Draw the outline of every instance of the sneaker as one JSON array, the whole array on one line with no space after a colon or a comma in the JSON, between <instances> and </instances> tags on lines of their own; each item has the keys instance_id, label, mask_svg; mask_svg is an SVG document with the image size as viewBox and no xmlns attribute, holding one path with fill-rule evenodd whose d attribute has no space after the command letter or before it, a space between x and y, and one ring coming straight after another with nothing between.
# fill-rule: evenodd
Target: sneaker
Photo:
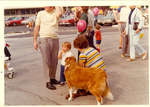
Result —
<instances>
[{"instance_id":1,"label":"sneaker","mask_svg":"<svg viewBox=\"0 0 150 107\"><path fill-rule=\"evenodd\" d=\"M52 83L48 82L47 81L46 86L47 88L52 90L56 90L56 88Z\"/></svg>"},{"instance_id":2,"label":"sneaker","mask_svg":"<svg viewBox=\"0 0 150 107\"><path fill-rule=\"evenodd\" d=\"M4 57L4 61L8 61L9 59L9 57Z\"/></svg>"},{"instance_id":3,"label":"sneaker","mask_svg":"<svg viewBox=\"0 0 150 107\"><path fill-rule=\"evenodd\" d=\"M65 85L65 82L59 82L61 83L58 85L63 86Z\"/></svg>"},{"instance_id":4,"label":"sneaker","mask_svg":"<svg viewBox=\"0 0 150 107\"><path fill-rule=\"evenodd\" d=\"M15 68L12 67L8 68L8 71L14 71L14 69Z\"/></svg>"},{"instance_id":5,"label":"sneaker","mask_svg":"<svg viewBox=\"0 0 150 107\"><path fill-rule=\"evenodd\" d=\"M55 79L52 79L50 80L51 84L59 84L60 82Z\"/></svg>"}]
</instances>

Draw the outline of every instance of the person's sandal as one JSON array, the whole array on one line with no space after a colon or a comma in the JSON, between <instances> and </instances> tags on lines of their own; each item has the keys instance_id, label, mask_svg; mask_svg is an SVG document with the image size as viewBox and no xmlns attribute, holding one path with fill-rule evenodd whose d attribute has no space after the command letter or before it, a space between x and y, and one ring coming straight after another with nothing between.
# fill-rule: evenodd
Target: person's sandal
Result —
<instances>
[{"instance_id":1,"label":"person's sandal","mask_svg":"<svg viewBox=\"0 0 150 107\"><path fill-rule=\"evenodd\" d=\"M127 57L125 55L125 54L121 54L121 58Z\"/></svg>"},{"instance_id":2,"label":"person's sandal","mask_svg":"<svg viewBox=\"0 0 150 107\"><path fill-rule=\"evenodd\" d=\"M147 55L146 51L142 56L142 60L145 60L147 56Z\"/></svg>"},{"instance_id":3,"label":"person's sandal","mask_svg":"<svg viewBox=\"0 0 150 107\"><path fill-rule=\"evenodd\" d=\"M130 58L125 61L130 62L135 61L135 59L132 59Z\"/></svg>"}]
</instances>

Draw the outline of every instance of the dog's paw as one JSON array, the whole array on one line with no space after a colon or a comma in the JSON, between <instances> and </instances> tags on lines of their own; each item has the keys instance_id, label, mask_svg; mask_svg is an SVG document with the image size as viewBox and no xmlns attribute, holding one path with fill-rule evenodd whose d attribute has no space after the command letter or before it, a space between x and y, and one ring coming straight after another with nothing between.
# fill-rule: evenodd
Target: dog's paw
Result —
<instances>
[{"instance_id":1,"label":"dog's paw","mask_svg":"<svg viewBox=\"0 0 150 107\"><path fill-rule=\"evenodd\" d=\"M69 96L68 101L72 101L72 98L70 97Z\"/></svg>"},{"instance_id":2,"label":"dog's paw","mask_svg":"<svg viewBox=\"0 0 150 107\"><path fill-rule=\"evenodd\" d=\"M101 96L101 101L98 101L97 99L97 105L103 105L103 98Z\"/></svg>"},{"instance_id":3,"label":"dog's paw","mask_svg":"<svg viewBox=\"0 0 150 107\"><path fill-rule=\"evenodd\" d=\"M65 99L68 100L70 96L69 94L67 95L66 95Z\"/></svg>"},{"instance_id":4,"label":"dog's paw","mask_svg":"<svg viewBox=\"0 0 150 107\"><path fill-rule=\"evenodd\" d=\"M101 105L103 105L103 99L101 98L100 106Z\"/></svg>"}]
</instances>

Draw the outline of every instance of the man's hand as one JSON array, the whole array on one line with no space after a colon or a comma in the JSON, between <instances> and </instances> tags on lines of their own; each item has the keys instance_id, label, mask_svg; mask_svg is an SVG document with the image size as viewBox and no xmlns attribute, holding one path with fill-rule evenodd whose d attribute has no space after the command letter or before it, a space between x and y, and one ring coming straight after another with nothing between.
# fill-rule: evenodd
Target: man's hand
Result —
<instances>
[{"instance_id":1,"label":"man's hand","mask_svg":"<svg viewBox=\"0 0 150 107\"><path fill-rule=\"evenodd\" d=\"M38 45L36 41L34 41L34 49L37 50L38 50Z\"/></svg>"},{"instance_id":2,"label":"man's hand","mask_svg":"<svg viewBox=\"0 0 150 107\"><path fill-rule=\"evenodd\" d=\"M136 34L140 32L140 29L137 29L136 32Z\"/></svg>"},{"instance_id":3,"label":"man's hand","mask_svg":"<svg viewBox=\"0 0 150 107\"><path fill-rule=\"evenodd\" d=\"M37 50L38 49L38 45L37 40L38 34L40 27L41 26L35 26L34 31L34 36L33 41L34 49Z\"/></svg>"},{"instance_id":4,"label":"man's hand","mask_svg":"<svg viewBox=\"0 0 150 107\"><path fill-rule=\"evenodd\" d=\"M122 34L125 38L126 34L126 31L122 32Z\"/></svg>"},{"instance_id":5,"label":"man's hand","mask_svg":"<svg viewBox=\"0 0 150 107\"><path fill-rule=\"evenodd\" d=\"M58 55L58 59L62 59L62 55L64 52L62 49Z\"/></svg>"},{"instance_id":6,"label":"man's hand","mask_svg":"<svg viewBox=\"0 0 150 107\"><path fill-rule=\"evenodd\" d=\"M57 15L57 19L59 19L64 13L63 7L59 7L57 6L55 7Z\"/></svg>"}]
</instances>

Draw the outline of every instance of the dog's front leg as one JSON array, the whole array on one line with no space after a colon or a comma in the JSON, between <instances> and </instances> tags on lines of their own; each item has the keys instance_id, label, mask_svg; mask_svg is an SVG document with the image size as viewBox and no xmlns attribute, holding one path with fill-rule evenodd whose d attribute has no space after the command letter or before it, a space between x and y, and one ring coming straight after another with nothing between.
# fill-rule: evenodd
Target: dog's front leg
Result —
<instances>
[{"instance_id":1,"label":"dog's front leg","mask_svg":"<svg viewBox=\"0 0 150 107\"><path fill-rule=\"evenodd\" d=\"M68 101L72 101L72 97L73 89L71 87L69 90L70 98L69 96Z\"/></svg>"}]
</instances>

